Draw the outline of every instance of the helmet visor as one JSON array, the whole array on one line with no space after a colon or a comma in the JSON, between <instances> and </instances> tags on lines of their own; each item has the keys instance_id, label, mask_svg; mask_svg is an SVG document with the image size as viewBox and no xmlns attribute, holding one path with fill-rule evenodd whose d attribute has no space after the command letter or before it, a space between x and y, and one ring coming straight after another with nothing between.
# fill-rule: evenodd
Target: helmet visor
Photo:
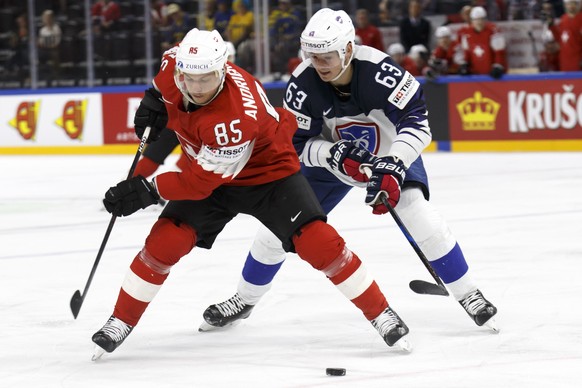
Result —
<instances>
[{"instance_id":1,"label":"helmet visor","mask_svg":"<svg viewBox=\"0 0 582 388\"><path fill-rule=\"evenodd\" d=\"M319 53L309 52L303 51L303 55L305 59L309 58L314 66L314 67L319 68L334 68L340 66L342 61L338 52L334 51L325 53Z\"/></svg>"},{"instance_id":2,"label":"helmet visor","mask_svg":"<svg viewBox=\"0 0 582 388\"><path fill-rule=\"evenodd\" d=\"M175 76L175 80L176 84L183 93L186 93L193 97L200 96L215 91L221 85L222 77L221 72L216 71L200 74L191 74L185 73L178 69L176 69Z\"/></svg>"}]
</instances>

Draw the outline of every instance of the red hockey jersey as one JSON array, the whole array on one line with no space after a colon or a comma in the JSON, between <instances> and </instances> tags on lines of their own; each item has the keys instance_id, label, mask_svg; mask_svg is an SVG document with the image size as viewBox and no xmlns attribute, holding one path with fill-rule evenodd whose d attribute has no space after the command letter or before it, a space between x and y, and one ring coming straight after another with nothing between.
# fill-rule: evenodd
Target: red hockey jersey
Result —
<instances>
[{"instance_id":1,"label":"red hockey jersey","mask_svg":"<svg viewBox=\"0 0 582 388\"><path fill-rule=\"evenodd\" d=\"M561 71L580 71L582 62L582 12L578 12L574 17L570 17L567 13L561 16L559 25L552 26L552 32L554 35L556 41L559 42L560 46L559 62Z\"/></svg>"},{"instance_id":2,"label":"red hockey jersey","mask_svg":"<svg viewBox=\"0 0 582 388\"><path fill-rule=\"evenodd\" d=\"M506 54L505 49L498 50L494 50L491 45L492 39L498 32L496 26L492 23L487 22L484 27L483 30L479 32L472 28L463 31L462 40L461 44L464 51L465 60L469 65L470 74L489 74L493 64L499 64L506 68Z\"/></svg>"},{"instance_id":3,"label":"red hockey jersey","mask_svg":"<svg viewBox=\"0 0 582 388\"><path fill-rule=\"evenodd\" d=\"M300 170L299 160L292 143L292 137L297 128L297 122L293 114L281 108L274 108L270 103L261 84L250 74L231 63L227 63L226 77L223 89L211 103L189 113L185 107L183 96L174 82L175 50L168 50L164 55L160 71L154 79L154 85L162 93L169 116L168 127L176 132L183 151L190 161L186 169L181 172L168 172L157 176L155 180L159 192L162 197L169 200L200 200L210 195L214 189L222 185L247 186L264 184L290 175ZM233 168L238 165L243 169L235 172L233 177Z\"/></svg>"}]
</instances>

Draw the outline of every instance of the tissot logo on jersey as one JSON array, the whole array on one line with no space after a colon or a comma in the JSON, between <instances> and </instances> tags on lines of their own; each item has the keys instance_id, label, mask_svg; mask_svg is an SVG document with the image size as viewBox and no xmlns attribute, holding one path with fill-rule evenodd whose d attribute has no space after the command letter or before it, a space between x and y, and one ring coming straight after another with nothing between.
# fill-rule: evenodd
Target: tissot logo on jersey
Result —
<instances>
[{"instance_id":1,"label":"tissot logo on jersey","mask_svg":"<svg viewBox=\"0 0 582 388\"><path fill-rule=\"evenodd\" d=\"M409 102L416 92L420 84L409 72L406 72L404 76L400 82L395 89L388 98L388 101L397 107L402 110Z\"/></svg>"},{"instance_id":2,"label":"tissot logo on jersey","mask_svg":"<svg viewBox=\"0 0 582 388\"><path fill-rule=\"evenodd\" d=\"M285 102L284 101L283 107L287 110L294 114L295 117L298 125L298 128L305 130L309 130L311 127L311 118L308 116L295 111L289 108Z\"/></svg>"},{"instance_id":3,"label":"tissot logo on jersey","mask_svg":"<svg viewBox=\"0 0 582 388\"><path fill-rule=\"evenodd\" d=\"M248 145L247 143L246 145L242 146L238 146L222 148L214 148L207 146L205 146L205 152L210 152L213 156L217 157L221 157L236 156L243 152L244 152Z\"/></svg>"}]
</instances>

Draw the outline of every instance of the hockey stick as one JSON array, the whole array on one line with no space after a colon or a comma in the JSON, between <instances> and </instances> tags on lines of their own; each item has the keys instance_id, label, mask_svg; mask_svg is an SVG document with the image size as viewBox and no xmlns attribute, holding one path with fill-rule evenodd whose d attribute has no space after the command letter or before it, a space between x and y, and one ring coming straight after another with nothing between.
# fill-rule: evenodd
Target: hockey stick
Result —
<instances>
[{"instance_id":1,"label":"hockey stick","mask_svg":"<svg viewBox=\"0 0 582 388\"><path fill-rule=\"evenodd\" d=\"M428 260L394 209L390 204L385 194L380 196L382 202L388 209L395 222L411 245L426 268L436 282L436 284L421 280L412 280L409 284L409 286L414 293L423 294L449 296L448 292L442 281L431 266ZM365 174L369 177L373 174L369 167L365 167L364 170Z\"/></svg>"},{"instance_id":2,"label":"hockey stick","mask_svg":"<svg viewBox=\"0 0 582 388\"><path fill-rule=\"evenodd\" d=\"M421 280L413 280L408 284L412 291L419 294L424 294L448 296L449 294L440 278L433 269L428 260L408 230L405 226L393 207L389 203L387 198L384 194L381 198L382 203L387 207L391 215L398 226L415 251L422 262L437 284L436 284Z\"/></svg>"},{"instance_id":3,"label":"hockey stick","mask_svg":"<svg viewBox=\"0 0 582 388\"><path fill-rule=\"evenodd\" d=\"M533 54L536 59L536 66L539 72L540 70L541 72L540 59L539 54L537 48L535 39L532 32L530 31L528 31L528 35L531 41Z\"/></svg>"},{"instance_id":4,"label":"hockey stick","mask_svg":"<svg viewBox=\"0 0 582 388\"><path fill-rule=\"evenodd\" d=\"M75 319L76 319L86 296L88 290L93 278L107 242L112 230L117 217L112 215L100 247L98 252L88 279L85 286L82 295L79 290L75 291L70 302L70 308ZM145 145L150 133L151 128L148 125L145 130L137 151L129 171L127 179L131 178L136 168L139 159L144 149Z\"/></svg>"}]
</instances>

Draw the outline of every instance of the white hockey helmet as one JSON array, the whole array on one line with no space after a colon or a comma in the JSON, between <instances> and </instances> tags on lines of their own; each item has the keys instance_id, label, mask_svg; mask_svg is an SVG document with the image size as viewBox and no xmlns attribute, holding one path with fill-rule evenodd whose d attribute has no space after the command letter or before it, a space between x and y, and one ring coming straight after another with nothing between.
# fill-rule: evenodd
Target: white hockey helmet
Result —
<instances>
[{"instance_id":1,"label":"white hockey helmet","mask_svg":"<svg viewBox=\"0 0 582 388\"><path fill-rule=\"evenodd\" d=\"M179 45L176 55L176 67L184 73L191 74L202 74L222 70L227 60L228 54L227 46L218 31L205 31L194 28L188 32Z\"/></svg>"},{"instance_id":2,"label":"white hockey helmet","mask_svg":"<svg viewBox=\"0 0 582 388\"><path fill-rule=\"evenodd\" d=\"M228 55L228 61L234 63L236 59L236 49L233 43L229 41L225 41L226 47L227 45Z\"/></svg>"},{"instance_id":3,"label":"white hockey helmet","mask_svg":"<svg viewBox=\"0 0 582 388\"><path fill-rule=\"evenodd\" d=\"M309 57L309 54L323 54L337 51L342 65L342 70L336 79L342 74L349 65L353 56L353 54L345 64L345 60L348 44L352 42L352 47L354 46L355 36L355 29L352 21L348 14L342 10L337 11L327 8L323 8L314 14L307 24L301 35L301 47L304 57Z\"/></svg>"},{"instance_id":4,"label":"white hockey helmet","mask_svg":"<svg viewBox=\"0 0 582 388\"><path fill-rule=\"evenodd\" d=\"M470 12L470 18L471 20L478 19L485 19L487 18L487 14L486 10L483 7L479 6L475 6L477 7L473 7Z\"/></svg>"},{"instance_id":5,"label":"white hockey helmet","mask_svg":"<svg viewBox=\"0 0 582 388\"><path fill-rule=\"evenodd\" d=\"M435 37L438 39L446 37L451 37L452 33L449 27L445 26L441 26L437 28L435 32Z\"/></svg>"},{"instance_id":6,"label":"white hockey helmet","mask_svg":"<svg viewBox=\"0 0 582 388\"><path fill-rule=\"evenodd\" d=\"M388 55L392 56L400 54L405 54L405 50L404 46L400 43L396 42L397 43L393 43L388 47L387 52Z\"/></svg>"},{"instance_id":7,"label":"white hockey helmet","mask_svg":"<svg viewBox=\"0 0 582 388\"><path fill-rule=\"evenodd\" d=\"M210 31L204 31L194 28L188 32L179 45L176 54L175 83L185 97L191 102L200 105L200 104L194 101L186 85L187 81L185 75L199 75L213 73L215 77L209 77L210 81L203 85L200 91L205 92L217 88L216 94L207 102L204 105L213 100L222 89L225 77L225 66L228 56L228 51L227 46L221 36L216 30Z\"/></svg>"}]
</instances>

